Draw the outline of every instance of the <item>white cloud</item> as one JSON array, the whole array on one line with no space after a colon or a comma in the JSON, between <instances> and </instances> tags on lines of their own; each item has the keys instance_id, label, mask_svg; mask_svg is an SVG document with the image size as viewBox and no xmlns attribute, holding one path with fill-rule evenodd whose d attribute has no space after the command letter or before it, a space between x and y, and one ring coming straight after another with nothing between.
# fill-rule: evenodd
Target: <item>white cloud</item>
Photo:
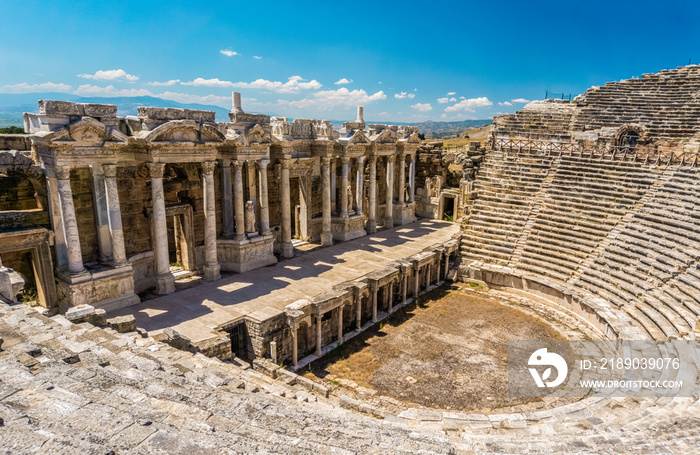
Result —
<instances>
[{"instance_id":1,"label":"white cloud","mask_svg":"<svg viewBox=\"0 0 700 455\"><path fill-rule=\"evenodd\" d=\"M415 94L414 93L410 93L406 96L410 99L411 99L415 98Z\"/></svg>"},{"instance_id":2,"label":"white cloud","mask_svg":"<svg viewBox=\"0 0 700 455\"><path fill-rule=\"evenodd\" d=\"M393 95L397 99L403 99L407 97L407 92L401 92Z\"/></svg>"},{"instance_id":3,"label":"white cloud","mask_svg":"<svg viewBox=\"0 0 700 455\"><path fill-rule=\"evenodd\" d=\"M456 95L456 92L448 92L447 95L450 96Z\"/></svg>"},{"instance_id":4,"label":"white cloud","mask_svg":"<svg viewBox=\"0 0 700 455\"><path fill-rule=\"evenodd\" d=\"M415 109L419 111L424 112L432 111L433 108L430 103L418 103L414 105L411 105L411 108Z\"/></svg>"},{"instance_id":5,"label":"white cloud","mask_svg":"<svg viewBox=\"0 0 700 455\"><path fill-rule=\"evenodd\" d=\"M139 80L139 77L127 73L121 69L116 70L98 70L94 75L86 74L80 74L76 76L87 79L100 80L124 80L132 82Z\"/></svg>"},{"instance_id":6,"label":"white cloud","mask_svg":"<svg viewBox=\"0 0 700 455\"><path fill-rule=\"evenodd\" d=\"M511 100L513 104L514 103L528 103L531 101L523 98L517 98L519 99L515 99Z\"/></svg>"},{"instance_id":7,"label":"white cloud","mask_svg":"<svg viewBox=\"0 0 700 455\"><path fill-rule=\"evenodd\" d=\"M193 103L209 105L214 105L227 108L231 107L231 96L223 96L209 95L201 96L167 91L163 93L155 95L156 97L168 100L175 101L182 103Z\"/></svg>"},{"instance_id":8,"label":"white cloud","mask_svg":"<svg viewBox=\"0 0 700 455\"><path fill-rule=\"evenodd\" d=\"M56 83L49 82L37 84L28 84L24 82L12 85L5 85L0 88L0 93L10 93L14 94L23 93L58 92L67 92L73 88L69 85L61 83L56 84Z\"/></svg>"},{"instance_id":9,"label":"white cloud","mask_svg":"<svg viewBox=\"0 0 700 455\"><path fill-rule=\"evenodd\" d=\"M264 57L258 56L253 56L253 58L259 60L263 58Z\"/></svg>"},{"instance_id":10,"label":"white cloud","mask_svg":"<svg viewBox=\"0 0 700 455\"><path fill-rule=\"evenodd\" d=\"M234 51L230 50L226 50L222 49L221 51L220 49L220 53L228 57L232 57L233 56L238 55L238 53Z\"/></svg>"},{"instance_id":11,"label":"white cloud","mask_svg":"<svg viewBox=\"0 0 700 455\"><path fill-rule=\"evenodd\" d=\"M336 90L319 91L313 94L313 98L308 98L294 101L278 100L278 105L282 107L311 108L322 110L329 110L335 107L352 107L367 104L373 101L386 99L386 94L382 91L369 95L365 90L355 90L349 91L347 88L343 87Z\"/></svg>"},{"instance_id":12,"label":"white cloud","mask_svg":"<svg viewBox=\"0 0 700 455\"><path fill-rule=\"evenodd\" d=\"M197 78L192 81L188 82L181 82L182 85L202 86L215 87L233 87L234 83L227 81L222 81L217 78L207 79L201 78Z\"/></svg>"},{"instance_id":13,"label":"white cloud","mask_svg":"<svg viewBox=\"0 0 700 455\"><path fill-rule=\"evenodd\" d=\"M448 100L451 102L455 102L457 101L456 98L452 97Z\"/></svg>"},{"instance_id":14,"label":"white cloud","mask_svg":"<svg viewBox=\"0 0 700 455\"><path fill-rule=\"evenodd\" d=\"M143 89L117 89L112 85L105 87L96 86L88 84L79 86L73 94L83 96L122 96L126 97L145 96L154 96L149 90Z\"/></svg>"},{"instance_id":15,"label":"white cloud","mask_svg":"<svg viewBox=\"0 0 700 455\"><path fill-rule=\"evenodd\" d=\"M458 97L463 100L466 98L463 96Z\"/></svg>"},{"instance_id":16,"label":"white cloud","mask_svg":"<svg viewBox=\"0 0 700 455\"><path fill-rule=\"evenodd\" d=\"M503 101L505 102L499 102L498 105L503 106L512 106L513 104L514 103L507 101Z\"/></svg>"},{"instance_id":17,"label":"white cloud","mask_svg":"<svg viewBox=\"0 0 700 455\"><path fill-rule=\"evenodd\" d=\"M475 108L480 107L491 106L493 103L485 97L481 97L477 98L467 99L461 101L453 106L449 106L445 108L445 112L454 112L464 110L464 111L473 112Z\"/></svg>"},{"instance_id":18,"label":"white cloud","mask_svg":"<svg viewBox=\"0 0 700 455\"><path fill-rule=\"evenodd\" d=\"M437 99L437 102L441 104L448 103L450 98L444 97L442 98Z\"/></svg>"},{"instance_id":19,"label":"white cloud","mask_svg":"<svg viewBox=\"0 0 700 455\"><path fill-rule=\"evenodd\" d=\"M181 82L180 79L172 79L174 80L169 80L165 82L148 82L147 85L154 86L171 86Z\"/></svg>"},{"instance_id":20,"label":"white cloud","mask_svg":"<svg viewBox=\"0 0 700 455\"><path fill-rule=\"evenodd\" d=\"M283 83L279 81L271 81L263 79L258 79L250 83L242 82L237 82L232 84L233 87L242 88L248 88L270 90L279 93L297 93L305 89L318 89L322 87L322 84L315 80L307 81L299 76L291 76L287 82Z\"/></svg>"},{"instance_id":21,"label":"white cloud","mask_svg":"<svg viewBox=\"0 0 700 455\"><path fill-rule=\"evenodd\" d=\"M336 85L340 85L349 84L353 82L353 80L352 79L348 80L348 79L344 77L334 83Z\"/></svg>"}]
</instances>

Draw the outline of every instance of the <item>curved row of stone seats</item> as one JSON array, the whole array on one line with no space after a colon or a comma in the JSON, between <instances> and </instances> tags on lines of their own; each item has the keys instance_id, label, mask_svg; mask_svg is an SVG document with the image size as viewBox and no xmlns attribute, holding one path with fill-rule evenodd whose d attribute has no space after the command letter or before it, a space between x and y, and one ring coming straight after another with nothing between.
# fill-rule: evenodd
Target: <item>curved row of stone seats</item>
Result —
<instances>
[{"instance_id":1,"label":"curved row of stone seats","mask_svg":"<svg viewBox=\"0 0 700 455\"><path fill-rule=\"evenodd\" d=\"M4 342L0 351L0 451L13 454L46 453L64 454L87 453L166 453L170 454L227 453L342 453L453 453L453 448L444 435L412 431L389 423L378 425L377 420L339 408L328 401L266 377L257 372L200 355L194 355L137 335L121 334L84 323L72 324L61 316L47 318L25 306L0 304L0 337Z\"/></svg>"},{"instance_id":2,"label":"curved row of stone seats","mask_svg":"<svg viewBox=\"0 0 700 455\"><path fill-rule=\"evenodd\" d=\"M496 152L488 155L480 170L480 178L476 180L475 190L478 196L462 237L462 249L467 258L476 259L490 258L500 263L507 263L521 235L537 193L540 189L549 171L553 158L547 157L527 156L519 157Z\"/></svg>"},{"instance_id":3,"label":"curved row of stone seats","mask_svg":"<svg viewBox=\"0 0 700 455\"><path fill-rule=\"evenodd\" d=\"M661 184L654 189L653 198L649 198L630 218L600 254L573 284L586 287L593 292L606 297L629 312L649 333L654 338L664 339L693 331L700 308L691 296L700 291L700 283L695 282L693 276L700 259L700 215L696 213L696 208L700 203L700 172L694 169L669 168L660 180Z\"/></svg>"},{"instance_id":4,"label":"curved row of stone seats","mask_svg":"<svg viewBox=\"0 0 700 455\"><path fill-rule=\"evenodd\" d=\"M619 221L633 206L653 183L656 176L653 172L644 172L639 164L629 163L613 165L595 160L562 157L549 186L541 196L539 210L534 216L529 234L522 242L522 255L513 262L519 259L521 268L529 267L546 275L565 281L576 271L602 239L606 237Z\"/></svg>"},{"instance_id":5,"label":"curved row of stone seats","mask_svg":"<svg viewBox=\"0 0 700 455\"><path fill-rule=\"evenodd\" d=\"M536 151L521 151L516 153L489 152L477 180L478 196L463 230L462 255L465 261L478 260L567 283L622 309L652 338L684 337L693 332L700 312L700 281L695 277L700 257L700 215L696 209L700 204L700 171L693 167L651 165L635 162L565 156L550 158ZM533 162L539 165L533 175Z\"/></svg>"}]
</instances>

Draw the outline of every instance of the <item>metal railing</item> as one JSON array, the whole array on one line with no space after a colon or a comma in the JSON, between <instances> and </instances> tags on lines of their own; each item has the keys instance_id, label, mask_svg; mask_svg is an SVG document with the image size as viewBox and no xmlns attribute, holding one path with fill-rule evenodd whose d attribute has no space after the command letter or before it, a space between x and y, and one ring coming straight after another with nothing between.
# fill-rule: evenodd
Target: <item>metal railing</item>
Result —
<instances>
[{"instance_id":1,"label":"metal railing","mask_svg":"<svg viewBox=\"0 0 700 455\"><path fill-rule=\"evenodd\" d=\"M677 165L682 166L698 167L698 153L675 150L661 150L643 147L619 147L615 146L595 147L586 147L578 143L568 142L556 142L533 139L497 139L491 143L491 150L506 152L510 154L523 152L538 153L544 156L565 157L573 157L616 161L637 162L645 164L661 166Z\"/></svg>"}]
</instances>

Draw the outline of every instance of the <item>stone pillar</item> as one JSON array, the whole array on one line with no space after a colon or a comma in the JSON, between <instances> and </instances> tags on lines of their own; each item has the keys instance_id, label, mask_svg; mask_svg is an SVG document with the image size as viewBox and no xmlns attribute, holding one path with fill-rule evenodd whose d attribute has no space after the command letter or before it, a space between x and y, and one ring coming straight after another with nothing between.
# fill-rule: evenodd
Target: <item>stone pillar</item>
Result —
<instances>
[{"instance_id":1,"label":"stone pillar","mask_svg":"<svg viewBox=\"0 0 700 455\"><path fill-rule=\"evenodd\" d=\"M409 268L404 271L402 287L402 305L405 305L407 302L407 290L409 277L408 272Z\"/></svg>"},{"instance_id":2,"label":"stone pillar","mask_svg":"<svg viewBox=\"0 0 700 455\"><path fill-rule=\"evenodd\" d=\"M372 323L376 323L378 319L377 315L378 297L378 287L376 282L370 282L370 291L372 302Z\"/></svg>"},{"instance_id":3,"label":"stone pillar","mask_svg":"<svg viewBox=\"0 0 700 455\"><path fill-rule=\"evenodd\" d=\"M357 173L356 178L356 201L355 211L356 215L363 215L363 196L364 174L364 156L356 158Z\"/></svg>"},{"instance_id":4,"label":"stone pillar","mask_svg":"<svg viewBox=\"0 0 700 455\"><path fill-rule=\"evenodd\" d=\"M394 289L393 282L388 285L389 289L388 296L388 312L390 315L393 311L393 301L394 297L393 294Z\"/></svg>"},{"instance_id":5,"label":"stone pillar","mask_svg":"<svg viewBox=\"0 0 700 455\"><path fill-rule=\"evenodd\" d=\"M222 216L223 231L222 234L223 237L232 237L234 233L233 202L232 186L231 163L231 159L220 159L221 169L221 194Z\"/></svg>"},{"instance_id":6,"label":"stone pillar","mask_svg":"<svg viewBox=\"0 0 700 455\"><path fill-rule=\"evenodd\" d=\"M205 281L213 281L221 278L220 271L220 267L217 257L217 240L215 212L215 201L214 178L213 173L216 165L215 161L202 162L204 195L205 237L205 264L203 268Z\"/></svg>"},{"instance_id":7,"label":"stone pillar","mask_svg":"<svg viewBox=\"0 0 700 455\"><path fill-rule=\"evenodd\" d=\"M369 178L370 182L369 193L369 212L367 226L367 233L370 234L377 232L377 224L376 220L377 208L377 156L370 157Z\"/></svg>"},{"instance_id":8,"label":"stone pillar","mask_svg":"<svg viewBox=\"0 0 700 455\"><path fill-rule=\"evenodd\" d=\"M342 218L346 218L349 216L348 211L348 204L347 189L349 185L349 165L350 157L342 157L341 185L340 198L340 215Z\"/></svg>"},{"instance_id":9,"label":"stone pillar","mask_svg":"<svg viewBox=\"0 0 700 455\"><path fill-rule=\"evenodd\" d=\"M57 180L57 187L60 200L62 217L66 243L68 262L68 272L72 274L78 274L84 271L80 241L70 181L70 167L66 166L56 166Z\"/></svg>"},{"instance_id":10,"label":"stone pillar","mask_svg":"<svg viewBox=\"0 0 700 455\"><path fill-rule=\"evenodd\" d=\"M431 274L432 264L427 264L426 269L426 290L430 287L431 281Z\"/></svg>"},{"instance_id":11,"label":"stone pillar","mask_svg":"<svg viewBox=\"0 0 700 455\"><path fill-rule=\"evenodd\" d=\"M440 253L437 253L436 268L436 284L439 284L439 282L441 278L440 270L441 266L441 260Z\"/></svg>"},{"instance_id":12,"label":"stone pillar","mask_svg":"<svg viewBox=\"0 0 700 455\"><path fill-rule=\"evenodd\" d=\"M293 247L291 239L291 217L290 172L289 168L290 160L282 159L281 164L281 217L282 221L281 232L281 251L282 257L289 258L293 257Z\"/></svg>"},{"instance_id":13,"label":"stone pillar","mask_svg":"<svg viewBox=\"0 0 700 455\"><path fill-rule=\"evenodd\" d=\"M414 300L417 300L420 289L420 280L419 282L420 275L419 271L420 268L418 263L417 262L413 264L414 274L415 274L414 295Z\"/></svg>"},{"instance_id":14,"label":"stone pillar","mask_svg":"<svg viewBox=\"0 0 700 455\"><path fill-rule=\"evenodd\" d=\"M356 311L356 330L359 332L362 326L362 294L359 288L355 287L355 291Z\"/></svg>"},{"instance_id":15,"label":"stone pillar","mask_svg":"<svg viewBox=\"0 0 700 455\"><path fill-rule=\"evenodd\" d=\"M292 326L291 324L292 346L292 363L294 367L298 367L298 334L296 322L295 320Z\"/></svg>"},{"instance_id":16,"label":"stone pillar","mask_svg":"<svg viewBox=\"0 0 700 455\"><path fill-rule=\"evenodd\" d=\"M415 179L416 157L415 153L411 158L409 169L409 203L413 203L415 196Z\"/></svg>"},{"instance_id":17,"label":"stone pillar","mask_svg":"<svg viewBox=\"0 0 700 455\"><path fill-rule=\"evenodd\" d=\"M116 177L116 164L104 164L103 167L105 189L107 206L108 222L112 243L112 259L115 265L122 265L127 262L124 237L123 232L119 198Z\"/></svg>"},{"instance_id":18,"label":"stone pillar","mask_svg":"<svg viewBox=\"0 0 700 455\"><path fill-rule=\"evenodd\" d=\"M234 171L234 202L235 226L236 240L241 241L246 240L245 229L244 196L242 173L243 162L239 161L233 161Z\"/></svg>"},{"instance_id":19,"label":"stone pillar","mask_svg":"<svg viewBox=\"0 0 700 455\"><path fill-rule=\"evenodd\" d=\"M443 280L445 280L448 278L449 272L449 261L450 255L449 251L446 251L444 257L445 262L444 267L444 275Z\"/></svg>"},{"instance_id":20,"label":"stone pillar","mask_svg":"<svg viewBox=\"0 0 700 455\"><path fill-rule=\"evenodd\" d=\"M387 156L386 175L386 196L385 215L384 228L391 228L394 226L393 221L393 202L394 160L394 156Z\"/></svg>"},{"instance_id":21,"label":"stone pillar","mask_svg":"<svg viewBox=\"0 0 700 455\"><path fill-rule=\"evenodd\" d=\"M152 195L153 225L156 273L157 287L158 294L169 294L174 292L174 278L170 270L165 205L164 201L163 178L165 164L161 163L146 163L150 171Z\"/></svg>"},{"instance_id":22,"label":"stone pillar","mask_svg":"<svg viewBox=\"0 0 700 455\"><path fill-rule=\"evenodd\" d=\"M338 345L341 345L343 342L343 310L344 306L342 303L338 308L338 324L337 331L338 341Z\"/></svg>"},{"instance_id":23,"label":"stone pillar","mask_svg":"<svg viewBox=\"0 0 700 455\"><path fill-rule=\"evenodd\" d=\"M330 165L330 178L331 200L331 212L337 212L337 176L336 163L335 158L331 158Z\"/></svg>"},{"instance_id":24,"label":"stone pillar","mask_svg":"<svg viewBox=\"0 0 700 455\"><path fill-rule=\"evenodd\" d=\"M323 246L328 246L333 244L333 241L331 229L331 179L330 158L324 157L322 160L322 194L323 198L322 213L322 225L321 242Z\"/></svg>"},{"instance_id":25,"label":"stone pillar","mask_svg":"<svg viewBox=\"0 0 700 455\"><path fill-rule=\"evenodd\" d=\"M405 167L405 155L401 154L399 157L398 167L399 165L399 174L398 178L399 182L398 189L397 187L398 193L397 198L400 205L403 206L405 202L405 184L406 180Z\"/></svg>"},{"instance_id":26,"label":"stone pillar","mask_svg":"<svg viewBox=\"0 0 700 455\"><path fill-rule=\"evenodd\" d=\"M47 184L47 191L49 210L51 217L51 224L55 237L54 237L57 266L62 267L67 266L68 262L67 250L62 218L60 196L58 190L57 178L56 173L56 168L52 166L46 166L45 172Z\"/></svg>"},{"instance_id":27,"label":"stone pillar","mask_svg":"<svg viewBox=\"0 0 700 455\"><path fill-rule=\"evenodd\" d=\"M315 355L319 357L323 356L322 355L322 314L318 314L316 317L316 348Z\"/></svg>"},{"instance_id":28,"label":"stone pillar","mask_svg":"<svg viewBox=\"0 0 700 455\"><path fill-rule=\"evenodd\" d=\"M105 181L105 177L101 166L97 165L89 166L92 182L93 204L95 225L98 243L99 257L99 261L104 263L113 262L112 242L109 221Z\"/></svg>"},{"instance_id":29,"label":"stone pillar","mask_svg":"<svg viewBox=\"0 0 700 455\"><path fill-rule=\"evenodd\" d=\"M260 198L261 214L260 212L261 235L265 236L270 234L269 210L268 199L268 180L267 167L270 162L269 159L263 159L258 162L260 182Z\"/></svg>"}]
</instances>

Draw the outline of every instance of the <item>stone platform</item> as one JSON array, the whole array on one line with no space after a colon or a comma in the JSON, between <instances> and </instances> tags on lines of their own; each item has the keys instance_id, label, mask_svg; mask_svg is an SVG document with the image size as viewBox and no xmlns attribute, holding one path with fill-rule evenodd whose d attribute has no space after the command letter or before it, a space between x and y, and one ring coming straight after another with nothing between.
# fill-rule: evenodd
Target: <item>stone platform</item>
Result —
<instances>
[{"instance_id":1,"label":"stone platform","mask_svg":"<svg viewBox=\"0 0 700 455\"><path fill-rule=\"evenodd\" d=\"M459 225L435 220L423 220L322 249L264 268L229 277L170 295L161 297L113 312L111 316L133 314L137 321L137 325L151 333L157 333L167 328L172 328L195 343L217 336L216 328L245 316L263 321L283 313L285 306L301 299L307 299L328 290L334 285L345 281L357 279L373 271L384 267L392 261L410 256L432 245L448 241L459 229Z\"/></svg>"}]
</instances>

